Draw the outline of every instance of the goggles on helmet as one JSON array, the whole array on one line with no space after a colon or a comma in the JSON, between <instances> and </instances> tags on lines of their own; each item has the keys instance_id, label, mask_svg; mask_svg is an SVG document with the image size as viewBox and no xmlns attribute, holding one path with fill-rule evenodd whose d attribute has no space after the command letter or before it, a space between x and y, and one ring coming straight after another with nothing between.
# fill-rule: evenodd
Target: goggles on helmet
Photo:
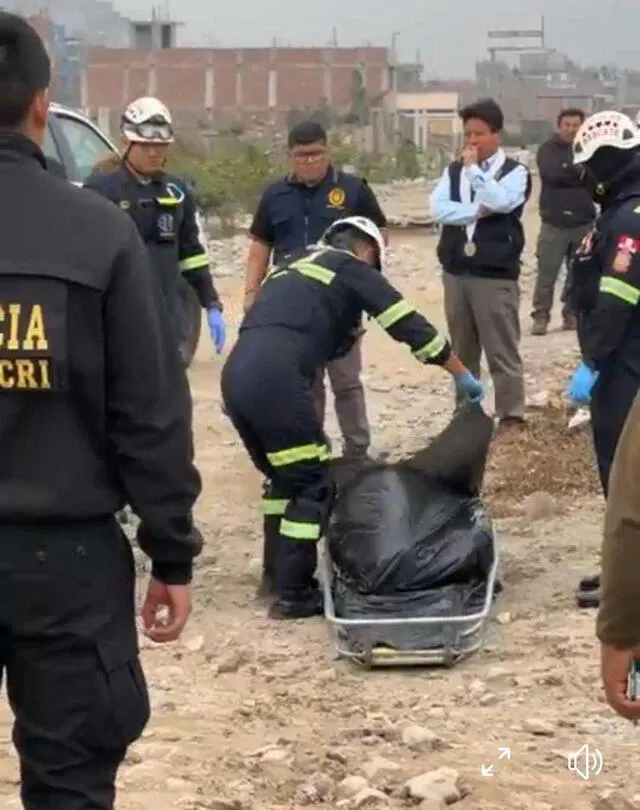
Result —
<instances>
[{"instance_id":1,"label":"goggles on helmet","mask_svg":"<svg viewBox=\"0 0 640 810\"><path fill-rule=\"evenodd\" d=\"M173 138L173 127L165 120L160 117L136 124L126 121L122 130L136 136L145 141L170 142Z\"/></svg>"}]
</instances>

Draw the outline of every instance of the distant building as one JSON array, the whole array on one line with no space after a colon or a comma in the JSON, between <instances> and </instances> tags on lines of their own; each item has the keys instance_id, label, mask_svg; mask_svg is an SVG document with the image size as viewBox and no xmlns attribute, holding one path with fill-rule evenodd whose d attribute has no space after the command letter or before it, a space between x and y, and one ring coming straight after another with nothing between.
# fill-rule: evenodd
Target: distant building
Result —
<instances>
[{"instance_id":1,"label":"distant building","mask_svg":"<svg viewBox=\"0 0 640 810\"><path fill-rule=\"evenodd\" d=\"M461 105L459 92L432 92L424 91L415 93L398 93L396 97L397 130L403 138L411 142L418 148L425 151L433 147L455 151L462 143L462 123L458 114Z\"/></svg>"},{"instance_id":2,"label":"distant building","mask_svg":"<svg viewBox=\"0 0 640 810\"><path fill-rule=\"evenodd\" d=\"M392 91L393 71L387 47L342 48L313 48L281 47L235 49L183 48L163 47L162 38L150 38L148 31L138 28L137 35L142 48L89 48L86 59L81 107L91 114L115 118L127 102L139 95L157 95L171 108L178 126L184 131L257 124L284 126L291 110L316 110L327 107L339 111L349 111L353 102L354 73L359 75L358 83L364 90L366 98L375 108L383 108L385 99Z\"/></svg>"}]
</instances>

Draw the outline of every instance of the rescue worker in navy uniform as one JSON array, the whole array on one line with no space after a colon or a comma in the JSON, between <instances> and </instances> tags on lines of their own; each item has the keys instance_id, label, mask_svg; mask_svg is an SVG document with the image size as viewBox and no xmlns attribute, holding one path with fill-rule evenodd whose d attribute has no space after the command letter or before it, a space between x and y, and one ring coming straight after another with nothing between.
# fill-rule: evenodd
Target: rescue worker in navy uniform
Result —
<instances>
[{"instance_id":1,"label":"rescue worker in navy uniform","mask_svg":"<svg viewBox=\"0 0 640 810\"><path fill-rule=\"evenodd\" d=\"M164 171L168 148L174 141L172 118L167 108L157 98L143 97L134 101L126 108L121 121L121 135L125 148L120 166L114 171L94 171L84 185L112 201L131 216L150 252L153 265L159 277L170 317L180 344L184 326L181 322L182 306L179 295L179 281L181 272L194 290L207 314L207 320L216 353L222 352L226 339L222 305L209 272L209 256L200 241L195 202L185 183Z\"/></svg>"},{"instance_id":2,"label":"rescue worker in navy uniform","mask_svg":"<svg viewBox=\"0 0 640 810\"><path fill-rule=\"evenodd\" d=\"M312 121L303 121L291 128L288 138L289 156L291 171L287 177L270 185L260 200L250 230L251 243L247 264L245 284L245 311L250 307L271 263L275 266L287 261L319 240L331 222L356 215L370 219L380 228L386 228L386 219L373 192L365 180L337 169L331 165L327 144L327 133L321 125ZM324 380L327 371L335 399L335 410L343 440L343 456L351 461L366 462L371 439L361 374L362 362L361 340L357 340L348 354L318 370L313 393L320 420L324 421L326 399Z\"/></svg>"},{"instance_id":3,"label":"rescue worker in navy uniform","mask_svg":"<svg viewBox=\"0 0 640 810\"><path fill-rule=\"evenodd\" d=\"M619 437L640 385L640 152L640 132L627 116L615 111L603 111L589 117L579 129L573 144L574 163L584 169L585 179L601 207L601 213L593 231L586 236L577 252L573 265L574 278L570 292L578 317L578 333L582 359L571 380L569 394L575 405L590 405L593 436L601 485L606 499L608 493L610 472ZM583 578L578 589L579 607L597 607L599 602L599 576Z\"/></svg>"},{"instance_id":4,"label":"rescue worker in navy uniform","mask_svg":"<svg viewBox=\"0 0 640 810\"><path fill-rule=\"evenodd\" d=\"M276 530L265 535L265 577L275 579L275 597L268 614L275 619L304 618L323 613L323 600L314 576L317 560L316 545L325 528L333 500L329 466L330 455L311 392L317 368L350 351L357 337L363 310L371 314L393 339L407 343L420 363L441 365L455 377L458 389L477 402L483 397L483 387L451 352L448 341L391 286L381 273L384 259L384 238L376 225L364 217L350 217L331 224L317 247L270 272L240 327L238 340L224 365L221 382L225 409L256 466L272 484L265 498L265 511L276 523Z\"/></svg>"},{"instance_id":5,"label":"rescue worker in navy uniform","mask_svg":"<svg viewBox=\"0 0 640 810\"><path fill-rule=\"evenodd\" d=\"M115 776L129 745L141 735L149 716L149 699L138 656L134 598L134 568L131 549L113 514L128 501L142 520L137 541L152 560L152 574L142 612L147 634L157 642L176 640L189 616L191 570L203 542L192 521L192 507L202 486L193 462L190 396L185 374L167 319L161 317L161 292L153 276L148 255L131 220L111 204L47 171L42 146L46 132L50 62L43 42L23 18L3 12L0 16L0 181L6 201L0 221L0 653L0 671L15 718L13 737L20 761L22 803L26 810L114 810ZM162 622L158 608L168 606L168 620Z\"/></svg>"}]
</instances>

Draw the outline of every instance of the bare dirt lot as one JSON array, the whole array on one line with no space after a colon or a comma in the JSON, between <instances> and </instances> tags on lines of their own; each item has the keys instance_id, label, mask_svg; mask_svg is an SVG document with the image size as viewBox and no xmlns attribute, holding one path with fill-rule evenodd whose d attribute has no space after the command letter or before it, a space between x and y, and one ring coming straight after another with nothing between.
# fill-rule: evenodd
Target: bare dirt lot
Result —
<instances>
[{"instance_id":1,"label":"bare dirt lot","mask_svg":"<svg viewBox=\"0 0 640 810\"><path fill-rule=\"evenodd\" d=\"M206 338L190 373L195 403L198 457L205 488L197 513L207 541L195 579L196 609L182 642L163 648L142 643L153 706L153 720L120 772L118 810L296 810L307 806L386 809L416 807L439 810L450 804L461 810L629 810L640 786L637 769L638 731L610 713L601 696L593 612L578 612L572 601L577 578L596 569L602 504L593 478L590 442L568 449L583 456L584 469L573 459L566 470L584 480L569 488L553 472L570 442L559 426L545 453L537 437L529 491L522 481L524 465L513 466L513 492L509 493L509 459L528 451L526 435L507 452L496 447L487 478L487 500L497 519L505 591L496 603L485 646L474 658L452 670L362 671L346 661L334 661L334 649L323 620L273 624L253 601L260 550L259 479L220 409L219 382L221 360L213 358ZM418 446L448 423L452 392L444 373L417 365L407 351L372 325L366 337L366 382L375 446L397 456ZM529 395L535 400L560 390L578 355L574 334L553 330L545 339L528 336L532 267L537 220L532 200L527 217L529 244L523 281L523 344ZM395 235L389 276L419 308L444 327L434 236ZM0 718L0 807L17 807L17 762L10 748L10 714L5 707ZM603 772L586 780L568 770L567 755L586 743L602 752ZM233 341L243 286L238 274L219 280L220 292L236 307L230 337ZM441 799L421 799L434 778L441 787ZM549 488L549 498L533 494L542 483ZM438 777L406 782L442 769ZM602 799L596 797L613 790L621 792ZM483 777L482 766L495 766Z\"/></svg>"}]
</instances>

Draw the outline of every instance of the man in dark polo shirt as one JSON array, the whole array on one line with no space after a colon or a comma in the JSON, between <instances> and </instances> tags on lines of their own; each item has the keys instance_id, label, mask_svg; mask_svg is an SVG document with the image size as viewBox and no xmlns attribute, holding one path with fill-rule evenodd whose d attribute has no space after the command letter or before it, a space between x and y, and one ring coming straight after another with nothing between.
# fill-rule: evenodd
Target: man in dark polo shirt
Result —
<instances>
[{"instance_id":1,"label":"man in dark polo shirt","mask_svg":"<svg viewBox=\"0 0 640 810\"><path fill-rule=\"evenodd\" d=\"M343 172L331 165L328 151L326 130L316 122L304 121L290 129L288 140L291 174L267 187L259 202L250 231L251 240L245 278L245 312L250 308L270 265L279 265L301 252L309 245L315 244L333 221L356 215L368 218L381 228L386 228L386 219L371 189L365 180ZM343 439L343 457L364 460L371 442L361 375L361 343L360 339L345 357L329 363L327 368L335 400L335 408ZM324 422L325 404L324 369L320 369L314 388L314 397L320 420Z\"/></svg>"}]
</instances>

